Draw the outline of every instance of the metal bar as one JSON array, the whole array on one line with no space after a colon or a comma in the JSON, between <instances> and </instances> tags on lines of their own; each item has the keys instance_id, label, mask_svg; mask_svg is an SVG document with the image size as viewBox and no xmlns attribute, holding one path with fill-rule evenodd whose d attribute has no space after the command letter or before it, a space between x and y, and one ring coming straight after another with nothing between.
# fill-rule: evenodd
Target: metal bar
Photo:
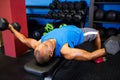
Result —
<instances>
[{"instance_id":1,"label":"metal bar","mask_svg":"<svg viewBox=\"0 0 120 80\"><path fill-rule=\"evenodd\" d=\"M46 15L36 14L27 14L27 17L30 18L50 18Z\"/></svg>"},{"instance_id":2,"label":"metal bar","mask_svg":"<svg viewBox=\"0 0 120 80\"><path fill-rule=\"evenodd\" d=\"M30 8L41 9L49 9L49 6L26 6L26 8Z\"/></svg>"},{"instance_id":3,"label":"metal bar","mask_svg":"<svg viewBox=\"0 0 120 80\"><path fill-rule=\"evenodd\" d=\"M90 4L89 11L89 27L93 27L93 22L94 18L93 20L94 14L94 0L90 0Z\"/></svg>"}]
</instances>

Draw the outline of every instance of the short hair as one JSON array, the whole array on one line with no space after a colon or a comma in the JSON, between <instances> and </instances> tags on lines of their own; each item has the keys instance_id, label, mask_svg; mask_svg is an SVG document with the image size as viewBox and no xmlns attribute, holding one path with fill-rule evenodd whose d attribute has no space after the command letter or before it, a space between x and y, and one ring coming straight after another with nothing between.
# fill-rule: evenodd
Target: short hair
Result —
<instances>
[{"instance_id":1,"label":"short hair","mask_svg":"<svg viewBox=\"0 0 120 80\"><path fill-rule=\"evenodd\" d=\"M52 56L48 62L44 59L41 59L40 56L40 51L36 51L35 56L34 54L36 64L39 66L45 66L49 64L53 61L53 57Z\"/></svg>"},{"instance_id":2,"label":"short hair","mask_svg":"<svg viewBox=\"0 0 120 80\"><path fill-rule=\"evenodd\" d=\"M34 54L35 59L37 63L42 64L46 61L45 60L40 58L40 51L37 50Z\"/></svg>"}]
</instances>

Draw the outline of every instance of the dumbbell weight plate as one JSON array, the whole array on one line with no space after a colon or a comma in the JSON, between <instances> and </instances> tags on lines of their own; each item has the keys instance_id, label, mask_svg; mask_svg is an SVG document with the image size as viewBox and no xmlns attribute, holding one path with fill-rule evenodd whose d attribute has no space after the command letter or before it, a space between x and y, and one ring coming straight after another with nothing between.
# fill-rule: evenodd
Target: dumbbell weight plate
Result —
<instances>
[{"instance_id":1,"label":"dumbbell weight plate","mask_svg":"<svg viewBox=\"0 0 120 80\"><path fill-rule=\"evenodd\" d=\"M4 31L4 30L8 29L8 23L9 25L8 21L4 18L0 18L0 31Z\"/></svg>"},{"instance_id":2,"label":"dumbbell weight plate","mask_svg":"<svg viewBox=\"0 0 120 80\"><path fill-rule=\"evenodd\" d=\"M15 22L11 24L14 28L15 29L18 31L22 30L21 29L21 27L19 23Z\"/></svg>"}]
</instances>

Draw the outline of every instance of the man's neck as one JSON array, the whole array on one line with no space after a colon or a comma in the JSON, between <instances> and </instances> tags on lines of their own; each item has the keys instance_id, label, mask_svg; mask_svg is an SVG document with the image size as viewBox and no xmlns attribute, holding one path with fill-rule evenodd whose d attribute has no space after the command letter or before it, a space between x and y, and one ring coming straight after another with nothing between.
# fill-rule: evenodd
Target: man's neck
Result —
<instances>
[{"instance_id":1,"label":"man's neck","mask_svg":"<svg viewBox=\"0 0 120 80\"><path fill-rule=\"evenodd\" d=\"M50 40L52 44L53 49L55 50L56 44L56 40L54 39L50 39Z\"/></svg>"}]
</instances>

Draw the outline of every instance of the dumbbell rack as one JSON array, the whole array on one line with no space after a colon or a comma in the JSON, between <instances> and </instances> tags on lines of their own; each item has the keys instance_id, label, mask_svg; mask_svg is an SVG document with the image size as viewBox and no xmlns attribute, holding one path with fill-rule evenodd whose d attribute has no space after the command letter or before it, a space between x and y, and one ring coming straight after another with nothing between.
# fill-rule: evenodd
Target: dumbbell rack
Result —
<instances>
[{"instance_id":1,"label":"dumbbell rack","mask_svg":"<svg viewBox=\"0 0 120 80\"><path fill-rule=\"evenodd\" d=\"M120 24L120 22L112 21L114 22L108 21L100 21L94 20L94 5L97 4L101 5L108 4L112 5L119 4L120 6L120 2L95 2L95 0L89 0L92 2L90 2L89 15L89 27L93 27L94 23L111 23L109 24L113 23L116 24Z\"/></svg>"}]
</instances>

